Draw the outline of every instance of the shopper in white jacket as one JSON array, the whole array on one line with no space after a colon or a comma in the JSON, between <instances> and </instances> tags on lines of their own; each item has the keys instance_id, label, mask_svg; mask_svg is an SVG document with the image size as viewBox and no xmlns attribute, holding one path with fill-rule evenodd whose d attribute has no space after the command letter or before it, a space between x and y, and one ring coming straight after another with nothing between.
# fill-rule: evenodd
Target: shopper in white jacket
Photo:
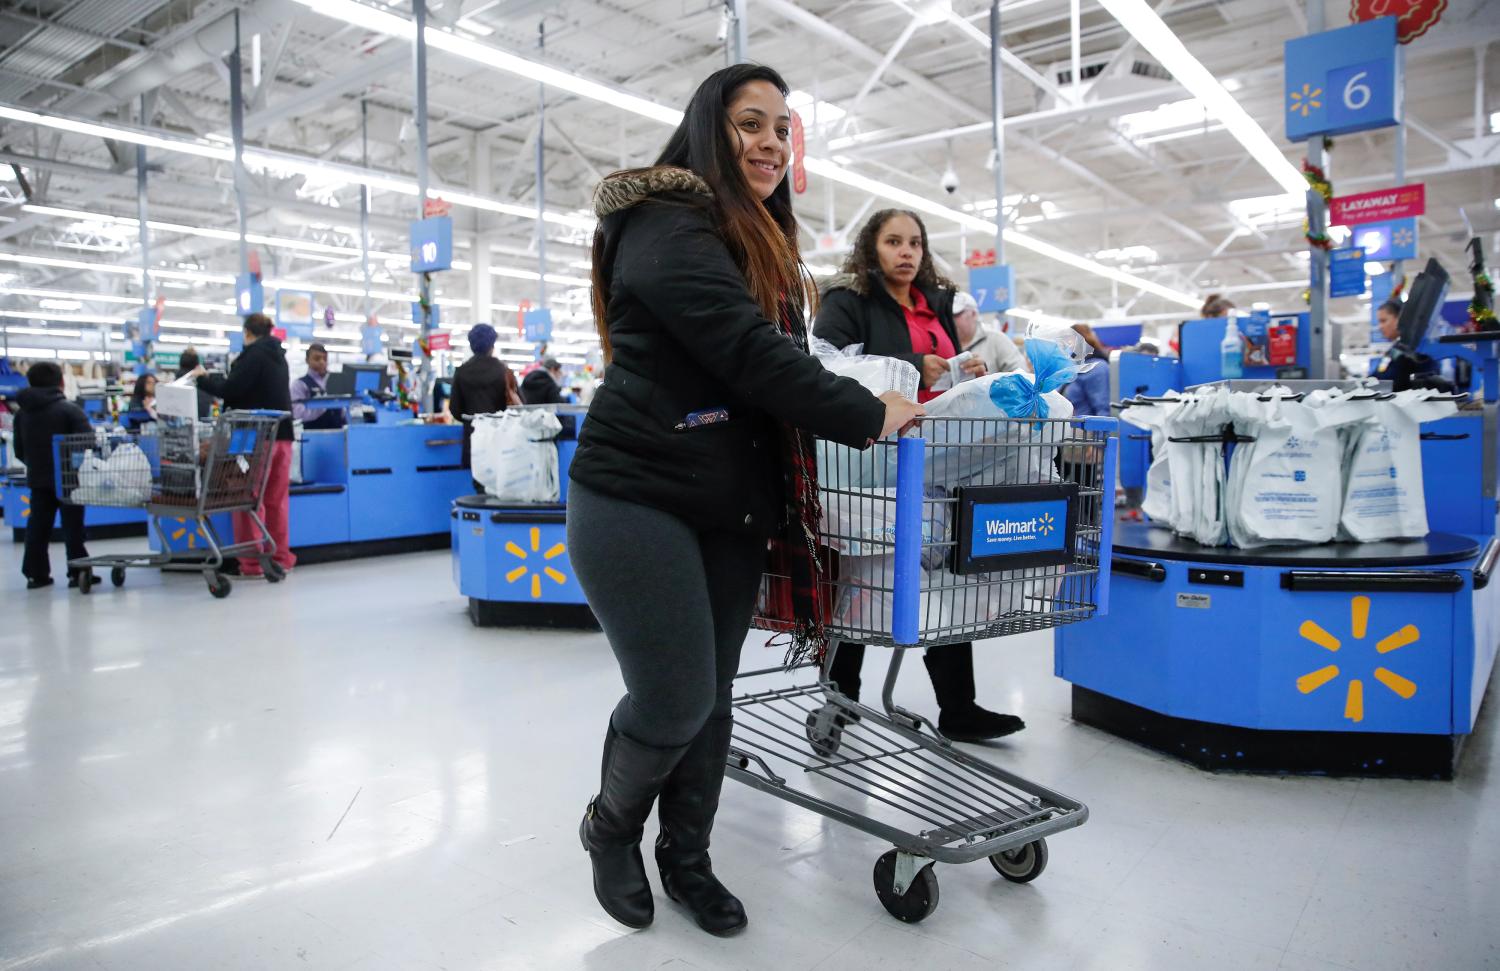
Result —
<instances>
[{"instance_id":1,"label":"shopper in white jacket","mask_svg":"<svg viewBox=\"0 0 1500 971\"><path fill-rule=\"evenodd\" d=\"M953 309L961 350L971 352L986 364L986 373L1003 373L1029 370L1025 357L1010 337L996 328L983 326L980 319L977 302L972 295L960 290L955 296Z\"/></svg>"}]
</instances>

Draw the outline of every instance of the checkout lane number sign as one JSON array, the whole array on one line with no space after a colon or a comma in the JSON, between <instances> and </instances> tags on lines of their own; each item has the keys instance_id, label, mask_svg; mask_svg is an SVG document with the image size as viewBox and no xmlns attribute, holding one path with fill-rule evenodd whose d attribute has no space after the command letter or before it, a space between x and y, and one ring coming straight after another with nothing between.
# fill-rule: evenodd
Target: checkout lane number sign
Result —
<instances>
[{"instance_id":1,"label":"checkout lane number sign","mask_svg":"<svg viewBox=\"0 0 1500 971\"><path fill-rule=\"evenodd\" d=\"M960 541L955 572L962 574L1070 563L1073 553L1077 485L1072 482L1041 486L964 488L959 495Z\"/></svg>"}]
</instances>

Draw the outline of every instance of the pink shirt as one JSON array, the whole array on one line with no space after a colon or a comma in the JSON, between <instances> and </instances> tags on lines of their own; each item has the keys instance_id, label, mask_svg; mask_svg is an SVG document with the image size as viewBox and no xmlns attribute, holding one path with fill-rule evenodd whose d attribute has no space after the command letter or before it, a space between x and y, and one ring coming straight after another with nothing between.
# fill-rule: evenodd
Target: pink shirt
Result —
<instances>
[{"instance_id":1,"label":"pink shirt","mask_svg":"<svg viewBox=\"0 0 1500 971\"><path fill-rule=\"evenodd\" d=\"M912 287L909 294L914 305L910 308L903 308L911 340L913 353L923 355L932 354L949 360L957 354L952 340L941 324L935 312L930 309L925 297L919 289ZM939 393L920 388L917 401L924 403L937 397Z\"/></svg>"}]
</instances>

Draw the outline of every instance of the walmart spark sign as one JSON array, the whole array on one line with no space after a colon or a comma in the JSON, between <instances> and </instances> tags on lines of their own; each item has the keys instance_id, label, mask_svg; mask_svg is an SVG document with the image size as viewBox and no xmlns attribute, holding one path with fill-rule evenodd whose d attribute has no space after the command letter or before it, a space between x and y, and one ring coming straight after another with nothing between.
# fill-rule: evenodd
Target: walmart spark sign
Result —
<instances>
[{"instance_id":1,"label":"walmart spark sign","mask_svg":"<svg viewBox=\"0 0 1500 971\"><path fill-rule=\"evenodd\" d=\"M412 272L423 273L451 269L453 248L453 224L450 216L434 216L410 223L410 268Z\"/></svg>"},{"instance_id":2,"label":"walmart spark sign","mask_svg":"<svg viewBox=\"0 0 1500 971\"><path fill-rule=\"evenodd\" d=\"M1345 134L1400 124L1397 93L1399 80L1396 64L1396 17L1385 17L1287 41L1285 45L1285 113L1287 138L1292 141L1303 141L1318 136Z\"/></svg>"}]
</instances>

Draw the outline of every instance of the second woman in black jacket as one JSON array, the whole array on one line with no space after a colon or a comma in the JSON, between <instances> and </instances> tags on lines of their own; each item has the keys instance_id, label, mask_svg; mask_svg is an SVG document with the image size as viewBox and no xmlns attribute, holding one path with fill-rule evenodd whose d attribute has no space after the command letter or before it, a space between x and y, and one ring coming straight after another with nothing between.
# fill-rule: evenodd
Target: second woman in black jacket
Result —
<instances>
[{"instance_id":1,"label":"second woman in black jacket","mask_svg":"<svg viewBox=\"0 0 1500 971\"><path fill-rule=\"evenodd\" d=\"M656 801L661 825L655 851L664 890L712 934L732 934L747 924L743 905L714 877L707 851L730 743L732 685L773 536L778 567L790 570L798 642L805 646L818 638L816 472L808 432L859 448L910 422L921 409L893 394L882 402L853 381L835 377L807 354L802 308L807 277L797 252L787 175L791 121L784 81L768 68L740 65L715 73L699 87L655 168L612 175L597 188L593 276L596 321L610 362L580 435L568 505L568 546L571 563L620 665L628 693L614 709L605 741L600 789L579 830L592 861L595 895L609 914L632 928L651 924L654 906L639 850L645 819Z\"/></svg>"},{"instance_id":2,"label":"second woman in black jacket","mask_svg":"<svg viewBox=\"0 0 1500 971\"><path fill-rule=\"evenodd\" d=\"M862 228L839 277L834 279L822 301L813 333L839 348L862 343L866 354L894 357L913 363L921 376L920 401L935 397L930 386L949 371L948 359L955 356L960 345L952 311L956 287L937 272L928 249L926 228L914 212L887 210L875 213ZM1020 717L988 711L977 704L971 643L961 643L928 650L924 656L940 711L939 731L959 741L977 741L1009 735L1026 727ZM827 673L844 695L859 699L864 645L844 642L835 651ZM983 362L971 359L964 368L974 375L984 374Z\"/></svg>"}]
</instances>

